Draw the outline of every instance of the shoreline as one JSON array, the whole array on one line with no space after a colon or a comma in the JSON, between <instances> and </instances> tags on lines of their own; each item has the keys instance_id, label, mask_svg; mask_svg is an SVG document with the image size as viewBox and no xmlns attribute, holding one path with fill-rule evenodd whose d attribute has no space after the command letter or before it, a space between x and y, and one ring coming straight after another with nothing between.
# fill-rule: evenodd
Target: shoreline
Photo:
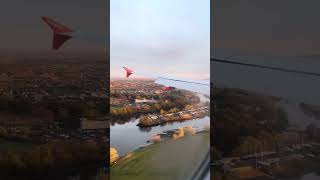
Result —
<instances>
[{"instance_id":1,"label":"shoreline","mask_svg":"<svg viewBox=\"0 0 320 180\"><path fill-rule=\"evenodd\" d=\"M173 141L177 140L171 137L167 137L167 138L159 142L155 143L150 143L146 145L142 146L140 146L140 147L129 152L118 158L119 159L115 161L117 162L112 165L112 166L117 164L121 162L122 161L124 161L131 157L133 154L138 153L141 151L143 151L147 149L147 148L151 148L153 146L158 146L162 144L165 144L171 141ZM197 132L196 133L192 135L194 136L194 135L198 136L196 135L201 135L209 132L209 133L211 132L206 130L202 130ZM181 137L181 139L185 138L185 136L183 137Z\"/></svg>"},{"instance_id":2,"label":"shoreline","mask_svg":"<svg viewBox=\"0 0 320 180\"><path fill-rule=\"evenodd\" d=\"M146 145L148 145L154 141L159 141L159 139L164 140L172 137L177 130L182 127L192 126L196 131L200 131L203 128L209 128L210 118L208 115L203 118L190 120L178 122L170 122L163 125L151 127L138 127L137 124L140 119L134 119L127 123L123 124L119 124L111 127L110 131L110 135L112 139L110 142L111 147L116 148L120 156L124 155ZM127 144L123 147L122 144ZM140 138L133 138L138 137Z\"/></svg>"},{"instance_id":3,"label":"shoreline","mask_svg":"<svg viewBox=\"0 0 320 180\"><path fill-rule=\"evenodd\" d=\"M181 111L176 113L172 113L163 115L145 115L140 117L137 126L142 127L151 127L160 125L168 123L173 122L185 121L199 118L203 118L209 115L208 113L208 109L205 108L198 110L199 109L186 111Z\"/></svg>"}]
</instances>

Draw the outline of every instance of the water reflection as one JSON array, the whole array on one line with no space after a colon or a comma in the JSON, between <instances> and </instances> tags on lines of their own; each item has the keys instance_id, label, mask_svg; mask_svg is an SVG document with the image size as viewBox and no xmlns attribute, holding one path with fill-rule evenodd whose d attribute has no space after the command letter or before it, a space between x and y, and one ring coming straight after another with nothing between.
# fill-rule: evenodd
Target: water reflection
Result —
<instances>
[{"instance_id":1,"label":"water reflection","mask_svg":"<svg viewBox=\"0 0 320 180\"><path fill-rule=\"evenodd\" d=\"M203 128L205 126L210 124L210 118L208 117L201 118L192 120L172 122L152 127L138 127L137 125L139 121L138 119L131 120L124 124L116 124L110 127L110 146L116 148L120 156L130 152L142 146L148 145L151 137L156 134L161 134L165 132L183 127L188 126L194 127L195 129L199 128Z\"/></svg>"},{"instance_id":2,"label":"water reflection","mask_svg":"<svg viewBox=\"0 0 320 180\"><path fill-rule=\"evenodd\" d=\"M111 118L110 121L111 126L113 126L119 124L119 125L134 121L140 117L137 116L135 117L130 118L126 118L120 119L122 118L115 119Z\"/></svg>"},{"instance_id":3,"label":"water reflection","mask_svg":"<svg viewBox=\"0 0 320 180\"><path fill-rule=\"evenodd\" d=\"M139 130L142 132L150 132L152 129L152 127L139 127Z\"/></svg>"}]
</instances>

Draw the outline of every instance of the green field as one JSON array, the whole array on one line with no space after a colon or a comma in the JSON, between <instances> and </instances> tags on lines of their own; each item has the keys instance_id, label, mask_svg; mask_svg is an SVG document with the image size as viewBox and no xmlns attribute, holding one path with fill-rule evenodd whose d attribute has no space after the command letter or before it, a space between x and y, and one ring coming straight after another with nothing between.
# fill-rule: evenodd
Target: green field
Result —
<instances>
[{"instance_id":1,"label":"green field","mask_svg":"<svg viewBox=\"0 0 320 180\"><path fill-rule=\"evenodd\" d=\"M187 177L190 177L195 170L198 164L202 161L205 154L209 151L210 145L210 136L209 132L204 132L191 136L187 136L183 138L177 140L173 140L173 139L149 146L143 149L135 151L131 157L125 160L121 160L116 164L111 167L110 171L111 179L123 180L127 179L134 180L142 179L165 180L171 180L187 179Z\"/></svg>"}]
</instances>

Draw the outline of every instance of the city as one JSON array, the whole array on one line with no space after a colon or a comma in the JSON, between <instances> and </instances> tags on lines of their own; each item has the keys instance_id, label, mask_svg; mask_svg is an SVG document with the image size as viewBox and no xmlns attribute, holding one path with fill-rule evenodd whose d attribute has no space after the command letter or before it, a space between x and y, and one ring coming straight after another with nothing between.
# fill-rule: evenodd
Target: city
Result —
<instances>
[{"instance_id":1,"label":"city","mask_svg":"<svg viewBox=\"0 0 320 180\"><path fill-rule=\"evenodd\" d=\"M108 86L107 65L104 55L89 53L63 54L37 53L17 54L3 53L0 58L0 107L0 139L1 143L0 152L0 166L7 171L1 171L0 176L8 178L29 174L30 178L41 177L46 174L61 172L59 177L54 176L51 178L64 178L76 174L77 170L71 171L65 170L65 168L77 169L89 166L100 167L104 166L108 158L106 154L109 141L109 118L107 118L108 106ZM76 153L80 147L82 152ZM36 156L43 154L41 158ZM44 172L39 173L39 169Z\"/></svg>"}]
</instances>

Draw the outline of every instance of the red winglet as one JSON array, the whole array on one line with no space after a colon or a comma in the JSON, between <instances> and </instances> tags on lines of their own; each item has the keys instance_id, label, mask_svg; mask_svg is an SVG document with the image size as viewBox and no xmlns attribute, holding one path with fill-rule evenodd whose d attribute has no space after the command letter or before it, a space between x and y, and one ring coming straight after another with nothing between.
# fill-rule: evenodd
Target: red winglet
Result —
<instances>
[{"instance_id":1,"label":"red winglet","mask_svg":"<svg viewBox=\"0 0 320 180\"><path fill-rule=\"evenodd\" d=\"M170 91L176 88L169 86L165 86L161 88L163 89L161 90L166 91Z\"/></svg>"},{"instance_id":2,"label":"red winglet","mask_svg":"<svg viewBox=\"0 0 320 180\"><path fill-rule=\"evenodd\" d=\"M57 22L47 17L42 17L42 18L48 25L52 30L53 31L53 35L52 48L56 50L59 49L60 46L62 46L62 44L71 38L73 37L65 33L70 33L74 31L72 29Z\"/></svg>"},{"instance_id":3,"label":"red winglet","mask_svg":"<svg viewBox=\"0 0 320 180\"><path fill-rule=\"evenodd\" d=\"M59 47L61 47L64 43L65 42L71 38L72 38L71 36L58 34L56 33L54 33L53 36L52 48L55 50L59 49Z\"/></svg>"},{"instance_id":4,"label":"red winglet","mask_svg":"<svg viewBox=\"0 0 320 180\"><path fill-rule=\"evenodd\" d=\"M126 67L122 67L125 69L126 73L126 77L129 77L132 73L133 75L133 70L130 69Z\"/></svg>"}]
</instances>

